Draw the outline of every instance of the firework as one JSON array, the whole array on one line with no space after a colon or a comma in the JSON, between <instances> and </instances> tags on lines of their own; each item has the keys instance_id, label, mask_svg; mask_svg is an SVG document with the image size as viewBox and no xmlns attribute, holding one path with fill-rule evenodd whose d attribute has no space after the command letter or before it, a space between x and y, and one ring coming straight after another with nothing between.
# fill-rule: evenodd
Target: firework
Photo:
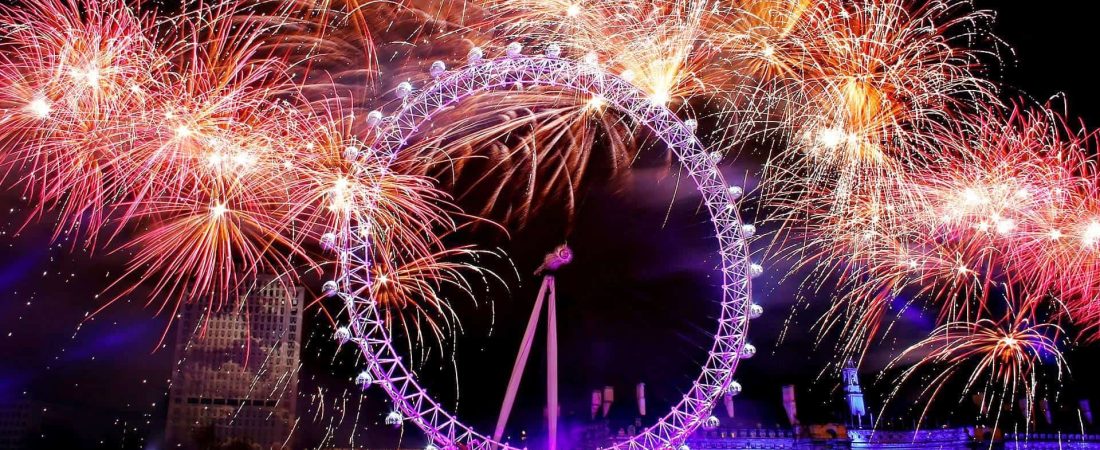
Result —
<instances>
[{"instance_id":1,"label":"firework","mask_svg":"<svg viewBox=\"0 0 1100 450\"><path fill-rule=\"evenodd\" d=\"M126 274L115 283L123 296L144 280L151 278L154 298L173 311L181 301L203 300L211 311L233 304L240 285L261 272L274 272L293 284L304 271L321 269L317 243L327 233L358 215L370 214L379 228L378 260L415 262L420 277L406 277L423 284L428 276L456 273L457 267L441 261L437 232L455 227L443 212L448 206L446 197L422 177L390 171L388 160L370 160L367 128L344 103L322 101L324 84L298 85L293 78L308 75L296 58L329 48L321 45L304 52L297 49L303 41L318 42L319 31L293 15L301 9L283 3L219 2L177 15L142 14L122 1L72 2L61 0L39 0L0 10L0 25L11 31L4 43L0 99L7 111L0 137L9 180L20 186L37 207L35 215L59 214L57 233L83 231L86 246L124 252L131 258ZM267 44L262 37L279 33L288 37L278 44ZM441 301L427 294L425 302Z\"/></svg>"},{"instance_id":2,"label":"firework","mask_svg":"<svg viewBox=\"0 0 1100 450\"><path fill-rule=\"evenodd\" d=\"M899 378L902 383L909 382L932 366L940 370L931 380L923 380L922 395L937 399L950 379L959 378L963 380L962 391L964 395L976 390L983 403L980 408L983 412L994 411L993 423L998 423L1004 406L1011 405L1020 395L1031 405L1047 383L1058 383L1067 370L1058 343L1062 331L1057 325L1033 322L1029 315L1010 312L1000 320L982 319L976 322L949 322L934 330L929 337L909 348L891 364L897 364L905 358L917 357L916 363L908 367ZM930 404L926 404L921 413L921 419L928 412ZM1053 378L1048 380L1044 376L1048 371Z\"/></svg>"},{"instance_id":3,"label":"firework","mask_svg":"<svg viewBox=\"0 0 1100 450\"><path fill-rule=\"evenodd\" d=\"M810 273L803 288L840 285L818 329L845 333L839 352L858 355L886 331L898 302L931 308L941 327L905 355L933 347L903 378L934 364L948 364L947 378L969 371L967 389L979 383L1007 398L1024 389L1043 357L1062 365L1057 340L1072 323L1086 339L1099 336L1100 234L1095 136L1047 107L1002 104L995 84L983 78L997 60L987 12L973 11L966 1L663 0L658 2L525 0L375 2L235 1L189 4L179 13L147 12L122 0L32 0L0 8L0 109L0 146L6 182L22 189L35 208L31 218L56 218L55 237L72 234L88 249L123 252L131 261L115 287L125 295L147 279L165 312L201 298L212 311L230 305L242 284L260 272L275 272L287 284L329 269L323 261L347 262L336 233L355 228L369 264L362 292L341 292L377 300L387 325L434 341L459 328L459 317L439 292L454 290L474 297L464 272L492 278L476 265L477 249L447 247L444 236L472 222L525 226L542 208L574 209L576 193L602 178L622 179L649 141L632 116L608 108L608 99L551 85L477 94L460 105L443 107L394 154L379 154L376 133L389 123L383 112L416 99L416 90L454 66L487 64L488 54L520 59L526 44L555 62L562 56L582 61L577 70L617 75L643 92L645 104L693 118L685 128L707 141L709 158L757 146L765 149L763 202L779 229L772 247Z\"/></svg>"},{"instance_id":4,"label":"firework","mask_svg":"<svg viewBox=\"0 0 1100 450\"><path fill-rule=\"evenodd\" d=\"M813 267L815 284L835 278L847 288L822 323L824 329L858 330L862 338L848 343L847 352L866 347L869 336L875 335L893 298L904 297L938 308L940 322L974 321L1000 308L1002 298L1018 311L1036 312L1053 302L1065 306L1061 319L1079 326L1087 337L1092 337L1091 293L1095 291L1094 243L1092 193L1096 186L1092 153L1094 134L1067 125L1064 119L1048 109L1018 109L1005 115L992 111L935 132L944 149L934 165L912 166L893 180L890 188L859 196L848 194L847 214L836 214L828 204L805 210L805 215L819 219L798 224L809 239L800 241L798 268Z\"/></svg>"},{"instance_id":5,"label":"firework","mask_svg":"<svg viewBox=\"0 0 1100 450\"><path fill-rule=\"evenodd\" d=\"M714 3L703 0L671 0L651 2L614 1L603 2L504 0L488 3L487 9L496 12L489 20L500 27L502 35L514 39L529 39L536 36L540 42L553 42L570 52L584 56L586 61L606 67L644 90L652 103L678 105L700 96L719 97L724 85L732 81L716 70L707 70L712 64L714 47L706 43L707 20L714 15Z\"/></svg>"},{"instance_id":6,"label":"firework","mask_svg":"<svg viewBox=\"0 0 1100 450\"><path fill-rule=\"evenodd\" d=\"M1093 201L1097 184L1095 168L1096 133L1069 124L1063 116L1047 108L1016 108L1011 113L973 118L970 122L977 126L941 135L944 142L958 150L959 156L951 171L929 172L925 186L928 210L918 220L923 228L944 241L970 242L971 246L984 248L999 278L1012 284L1019 295L1018 307L1029 311L1052 297L1065 304L1070 312L1063 318L1080 326L1090 337L1092 301L1096 291L1095 234L1096 206Z\"/></svg>"}]
</instances>

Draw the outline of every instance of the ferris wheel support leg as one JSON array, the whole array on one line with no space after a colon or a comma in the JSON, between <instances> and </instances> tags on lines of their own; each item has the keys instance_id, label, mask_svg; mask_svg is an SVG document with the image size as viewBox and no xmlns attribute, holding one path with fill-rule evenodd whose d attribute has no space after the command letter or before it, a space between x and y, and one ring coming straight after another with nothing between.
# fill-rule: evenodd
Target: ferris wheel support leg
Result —
<instances>
[{"instance_id":1,"label":"ferris wheel support leg","mask_svg":"<svg viewBox=\"0 0 1100 450\"><path fill-rule=\"evenodd\" d=\"M529 356L546 294L553 284L552 276L545 276L543 280L524 334L514 365L493 436L493 440L499 442L503 436L504 431L515 400L524 369Z\"/></svg>"},{"instance_id":2,"label":"ferris wheel support leg","mask_svg":"<svg viewBox=\"0 0 1100 450\"><path fill-rule=\"evenodd\" d=\"M548 450L557 450L557 439L559 408L558 403L558 346L556 308L556 289L552 276L546 276L549 281L548 319L547 340L547 407L548 429Z\"/></svg>"}]
</instances>

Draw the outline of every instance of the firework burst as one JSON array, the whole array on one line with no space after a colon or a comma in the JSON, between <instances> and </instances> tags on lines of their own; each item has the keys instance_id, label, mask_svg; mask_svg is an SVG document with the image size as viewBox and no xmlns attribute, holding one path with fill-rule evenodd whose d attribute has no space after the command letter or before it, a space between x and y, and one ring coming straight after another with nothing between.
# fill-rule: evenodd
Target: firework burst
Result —
<instances>
[{"instance_id":1,"label":"firework burst","mask_svg":"<svg viewBox=\"0 0 1100 450\"><path fill-rule=\"evenodd\" d=\"M524 0L374 2L273 0L187 3L179 13L147 12L122 0L32 0L0 8L0 146L6 182L22 190L35 207L31 219L57 216L55 238L74 233L85 248L119 252L131 258L125 275L114 284L125 295L147 279L165 311L197 300L213 311L231 304L241 285L261 272L275 272L287 284L326 270L336 232L360 223L372 265L362 295L386 305L385 321L410 336L437 340L459 328L459 318L440 291L473 292L464 272L491 278L475 261L483 253L469 247L449 248L443 236L485 218L523 227L541 207L560 206L572 213L578 192L600 175L623 178L647 141L630 118L607 108L607 100L543 86L483 94L438 113L397 155L376 154L373 145L384 114L450 66L482 63L488 53L518 58L526 44L554 58L566 55L635 84L653 105L668 107L691 120L716 156L759 145L765 149L763 203L780 230L774 236L775 253L796 260L795 269L811 272L803 287L841 286L818 328L845 333L839 351L847 356L864 353L874 338L884 336L898 298L935 310L939 329L903 356L933 349L902 376L908 380L927 366L947 365L940 381L970 371L965 383L1010 398L1021 390L1032 397L1036 368L1046 361L1063 371L1057 343L1071 324L1087 339L1099 337L1100 231L1095 135L1045 107L1002 104L996 85L984 78L997 61L997 40L989 34L990 15L960 0L911 1L705 0L622 1ZM474 204L469 217L454 204Z\"/></svg>"},{"instance_id":2,"label":"firework burst","mask_svg":"<svg viewBox=\"0 0 1100 450\"><path fill-rule=\"evenodd\" d=\"M938 398L949 380L958 378L963 381L962 391L964 395L976 390L982 404L978 406L984 415L993 412L992 423L998 423L1004 406L1011 405L1020 395L1031 405L1047 381L1057 384L1068 370L1057 343L1063 331L1057 326L1050 324L1035 324L1029 315L1009 312L1002 320L981 319L975 322L949 322L934 330L929 337L907 349L893 364L897 364L904 359L916 356L917 362L906 369L899 378L902 383L910 382L933 366L939 368L938 373L929 380L922 380L922 394L930 398ZM1054 379L1045 381L1042 373L1047 366ZM922 421L930 407L930 402L921 411Z\"/></svg>"},{"instance_id":3,"label":"firework burst","mask_svg":"<svg viewBox=\"0 0 1100 450\"><path fill-rule=\"evenodd\" d=\"M0 10L0 24L9 31L1 53L7 64L0 71L0 99L7 112L0 137L8 176L37 207L35 216L59 213L57 233L82 230L87 247L123 252L131 257L126 274L115 283L123 296L144 280L152 280L153 296L172 312L183 302L202 300L211 311L234 304L240 286L261 272L276 272L285 283L295 283L304 271L321 269L319 247L326 233L360 215L369 214L377 225L379 261L415 261L421 286L429 275L456 274L459 265L444 261L436 233L456 226L443 211L450 208L445 196L423 177L390 171L388 160L370 158L367 128L342 101L324 102L324 87L333 99L342 99L334 82L300 85L293 79L311 74L297 58L332 49L321 44L323 31L296 16L303 8L287 3L216 2L178 15L143 14L121 1L71 2L63 0L40 0ZM272 45L263 37L283 33L288 38ZM303 52L301 42L318 44ZM427 294L425 302L442 301Z\"/></svg>"}]
</instances>

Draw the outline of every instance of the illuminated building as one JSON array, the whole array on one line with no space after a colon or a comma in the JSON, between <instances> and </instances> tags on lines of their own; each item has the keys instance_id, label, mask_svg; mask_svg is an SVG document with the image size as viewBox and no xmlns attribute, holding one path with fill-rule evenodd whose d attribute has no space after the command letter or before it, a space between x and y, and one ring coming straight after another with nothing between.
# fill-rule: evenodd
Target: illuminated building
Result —
<instances>
[{"instance_id":1,"label":"illuminated building","mask_svg":"<svg viewBox=\"0 0 1100 450\"><path fill-rule=\"evenodd\" d=\"M267 448L291 446L295 427L303 299L303 288L285 286L272 276L259 276L253 288L241 294L239 303L208 316L203 305L186 305L177 318L176 363L171 382L166 437L168 448L199 448L236 442Z\"/></svg>"}]
</instances>

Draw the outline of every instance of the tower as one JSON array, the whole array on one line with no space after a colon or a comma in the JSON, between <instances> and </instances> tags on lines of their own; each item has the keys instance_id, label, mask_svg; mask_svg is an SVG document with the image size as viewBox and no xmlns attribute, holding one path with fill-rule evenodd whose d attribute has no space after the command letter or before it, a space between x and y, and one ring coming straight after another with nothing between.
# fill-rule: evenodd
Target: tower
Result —
<instances>
[{"instance_id":1,"label":"tower","mask_svg":"<svg viewBox=\"0 0 1100 450\"><path fill-rule=\"evenodd\" d=\"M852 361L849 359L843 371L843 381L845 385L845 394L849 409L851 422L858 428L863 428L862 420L866 413L864 398L858 377L858 370Z\"/></svg>"},{"instance_id":2,"label":"tower","mask_svg":"<svg viewBox=\"0 0 1100 450\"><path fill-rule=\"evenodd\" d=\"M166 440L167 448L194 449L239 442L265 449L294 445L291 439L296 418L296 404L298 393L298 370L304 292L302 288L285 285L274 276L260 275L250 287L242 292L237 303L215 312L209 312L200 305L191 304L183 306L177 320L178 331L175 349L177 362L171 380Z\"/></svg>"}]
</instances>

